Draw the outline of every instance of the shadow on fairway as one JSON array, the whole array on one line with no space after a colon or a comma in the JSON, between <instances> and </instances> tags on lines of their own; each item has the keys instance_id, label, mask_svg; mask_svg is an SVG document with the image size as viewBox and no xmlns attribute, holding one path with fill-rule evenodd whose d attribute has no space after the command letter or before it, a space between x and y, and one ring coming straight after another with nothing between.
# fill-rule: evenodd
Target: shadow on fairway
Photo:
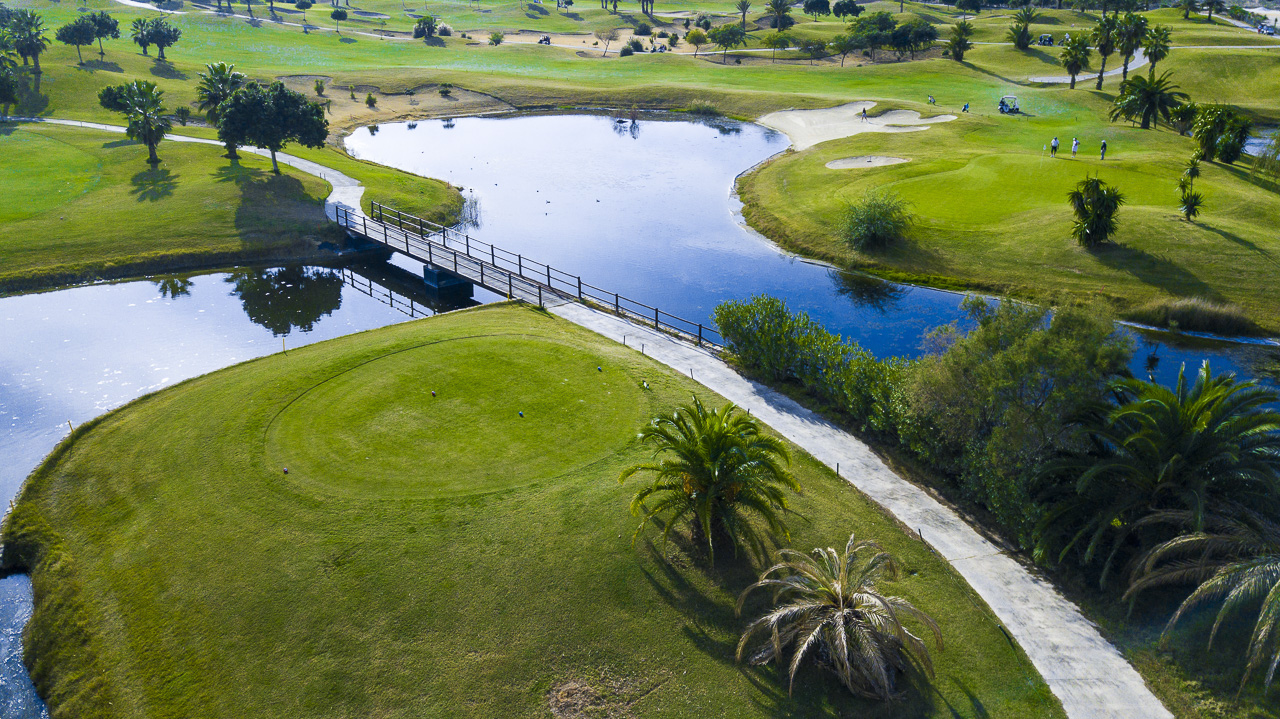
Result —
<instances>
[{"instance_id":1,"label":"shadow on fairway","mask_svg":"<svg viewBox=\"0 0 1280 719\"><path fill-rule=\"evenodd\" d=\"M1200 297L1216 302L1226 301L1221 294L1182 266L1166 258L1145 251L1122 245L1111 245L1093 250L1091 254L1099 261L1110 268L1128 273L1145 284L1164 289L1177 296L1190 297Z\"/></svg>"},{"instance_id":2,"label":"shadow on fairway","mask_svg":"<svg viewBox=\"0 0 1280 719\"><path fill-rule=\"evenodd\" d=\"M152 169L136 173L131 179L133 187L131 194L135 195L138 202L155 202L171 195L176 187L178 175L172 174L170 170L166 169Z\"/></svg>"},{"instance_id":3,"label":"shadow on fairway","mask_svg":"<svg viewBox=\"0 0 1280 719\"><path fill-rule=\"evenodd\" d=\"M76 66L78 69L92 73L99 71L118 73L122 73L123 69L118 63L101 60L90 60Z\"/></svg>"},{"instance_id":4,"label":"shadow on fairway","mask_svg":"<svg viewBox=\"0 0 1280 719\"><path fill-rule=\"evenodd\" d=\"M164 79L181 80L189 79L189 75L173 66L169 61L161 61L157 59L150 69L151 74Z\"/></svg>"}]
</instances>

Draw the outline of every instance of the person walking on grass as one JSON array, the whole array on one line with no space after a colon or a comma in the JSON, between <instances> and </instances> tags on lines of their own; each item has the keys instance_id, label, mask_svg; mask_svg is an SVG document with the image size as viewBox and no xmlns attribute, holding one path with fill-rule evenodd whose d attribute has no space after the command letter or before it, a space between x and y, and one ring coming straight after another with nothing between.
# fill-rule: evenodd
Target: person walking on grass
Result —
<instances>
[{"instance_id":1,"label":"person walking on grass","mask_svg":"<svg viewBox=\"0 0 1280 719\"><path fill-rule=\"evenodd\" d=\"M1060 145L1058 137L1055 136L1052 140L1050 144L1050 154L1051 158L1055 158Z\"/></svg>"},{"instance_id":2,"label":"person walking on grass","mask_svg":"<svg viewBox=\"0 0 1280 719\"><path fill-rule=\"evenodd\" d=\"M1101 152L1100 159L1105 161L1105 157L1107 149L1107 143L1104 138L1101 143Z\"/></svg>"},{"instance_id":3,"label":"person walking on grass","mask_svg":"<svg viewBox=\"0 0 1280 719\"><path fill-rule=\"evenodd\" d=\"M1075 159L1078 151L1079 145L1078 138L1073 138L1071 150L1071 154L1073 159Z\"/></svg>"}]
</instances>

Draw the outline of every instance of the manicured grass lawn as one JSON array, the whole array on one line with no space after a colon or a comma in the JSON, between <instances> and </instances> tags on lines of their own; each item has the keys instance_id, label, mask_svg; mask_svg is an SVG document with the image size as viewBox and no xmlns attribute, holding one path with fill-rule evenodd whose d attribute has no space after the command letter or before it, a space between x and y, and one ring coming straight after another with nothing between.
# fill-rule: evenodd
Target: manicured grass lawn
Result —
<instances>
[{"instance_id":1,"label":"manicured grass lawn","mask_svg":"<svg viewBox=\"0 0 1280 719\"><path fill-rule=\"evenodd\" d=\"M31 478L5 529L5 560L32 568L36 599L27 652L35 680L57 716L239 717L252 716L548 716L547 692L579 681L598 697L596 711L660 717L1061 717L1062 711L1032 668L951 569L855 490L811 459L797 454L793 465L804 492L794 500L793 546L840 546L850 531L879 540L908 566L904 579L886 586L936 617L946 638L933 682L914 681L902 700L886 707L859 702L819 671L803 670L791 698L776 668L744 669L731 656L746 619L733 616L732 603L753 574L744 561L710 573L675 540L665 562L648 535L631 544L637 520L626 511L635 484L618 485L620 469L650 454L633 439L642 422L705 389L628 349L526 306L493 306L356 335L237 365L147 397L80 428Z\"/></svg>"},{"instance_id":2,"label":"manicured grass lawn","mask_svg":"<svg viewBox=\"0 0 1280 719\"><path fill-rule=\"evenodd\" d=\"M146 148L115 134L77 128L27 124L0 126L0 179L6 191L6 204L0 215L5 231L0 241L0 289L12 290L44 286L96 276L119 276L170 267L224 263L243 259L289 257L308 253L315 242L335 239L334 231L323 215L323 199L329 192L328 183L285 167L282 176L271 175L269 161L248 155L235 165L222 157L219 147L165 142L160 149L161 164L153 169L146 163Z\"/></svg>"}]
</instances>

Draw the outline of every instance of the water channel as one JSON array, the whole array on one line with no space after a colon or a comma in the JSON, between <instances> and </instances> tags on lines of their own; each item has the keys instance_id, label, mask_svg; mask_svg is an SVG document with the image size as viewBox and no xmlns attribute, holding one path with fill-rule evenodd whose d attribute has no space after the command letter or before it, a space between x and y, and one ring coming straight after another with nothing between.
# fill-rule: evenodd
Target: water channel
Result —
<instances>
[{"instance_id":1,"label":"water channel","mask_svg":"<svg viewBox=\"0 0 1280 719\"><path fill-rule=\"evenodd\" d=\"M742 225L731 191L735 175L787 147L786 138L756 125L719 120L696 123L655 116L619 122L606 115L560 115L402 123L357 132L347 140L352 154L465 187L467 232L693 321L709 322L711 309L722 300L770 292L880 355L917 355L926 330L961 318L958 294L891 284L791 257ZM398 322L452 307L435 302L419 284L421 265L396 257L391 265L251 268L74 288L0 299L0 457L0 499L14 498L23 479L74 424L78 424L151 391L247 359L294 347ZM1153 365L1157 378L1169 382L1183 361L1192 366L1209 357L1217 368L1277 381L1261 368L1275 365L1275 348L1187 339L1151 332L1139 336L1135 372ZM21 662L21 630L31 610L30 581L21 576L0 580L0 716L47 717ZM477 288L473 302L491 301L496 297Z\"/></svg>"}]
</instances>

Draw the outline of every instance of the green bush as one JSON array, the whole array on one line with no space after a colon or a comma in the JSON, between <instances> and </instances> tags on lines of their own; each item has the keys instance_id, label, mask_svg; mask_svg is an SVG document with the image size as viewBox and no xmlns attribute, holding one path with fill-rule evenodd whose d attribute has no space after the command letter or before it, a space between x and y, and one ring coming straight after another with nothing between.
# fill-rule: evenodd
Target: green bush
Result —
<instances>
[{"instance_id":1,"label":"green bush","mask_svg":"<svg viewBox=\"0 0 1280 719\"><path fill-rule=\"evenodd\" d=\"M631 46L627 45L628 46L623 46L619 52L620 57L626 57L634 55L634 51Z\"/></svg>"},{"instance_id":2,"label":"green bush","mask_svg":"<svg viewBox=\"0 0 1280 719\"><path fill-rule=\"evenodd\" d=\"M638 36L649 36L652 32L652 27L646 22L639 22L635 29L634 34Z\"/></svg>"},{"instance_id":3,"label":"green bush","mask_svg":"<svg viewBox=\"0 0 1280 719\"><path fill-rule=\"evenodd\" d=\"M855 249L861 251L881 249L904 237L913 221L913 216L908 210L909 204L897 194L891 191L879 191L871 190L858 200L848 204L843 211L841 233L844 239Z\"/></svg>"},{"instance_id":4,"label":"green bush","mask_svg":"<svg viewBox=\"0 0 1280 719\"><path fill-rule=\"evenodd\" d=\"M719 116L722 114L716 105L708 100L699 99L691 101L686 109L691 114L702 116Z\"/></svg>"}]
</instances>

